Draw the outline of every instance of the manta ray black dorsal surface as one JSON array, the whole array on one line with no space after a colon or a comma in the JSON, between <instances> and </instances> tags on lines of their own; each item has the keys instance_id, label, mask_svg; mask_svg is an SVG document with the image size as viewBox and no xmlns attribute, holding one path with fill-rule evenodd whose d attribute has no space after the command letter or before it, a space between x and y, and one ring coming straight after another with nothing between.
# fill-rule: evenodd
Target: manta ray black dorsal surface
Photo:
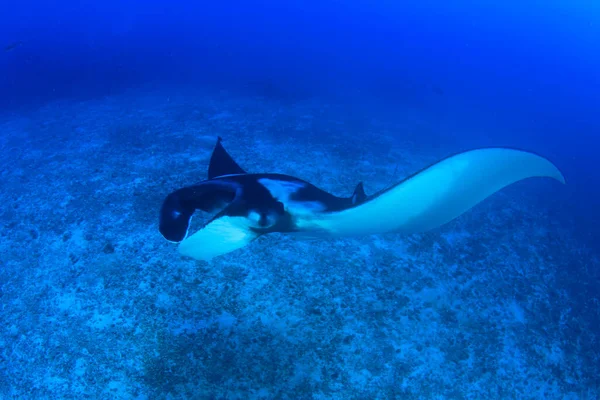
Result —
<instances>
[{"instance_id":1,"label":"manta ray black dorsal surface","mask_svg":"<svg viewBox=\"0 0 600 400\"><path fill-rule=\"evenodd\" d=\"M214 148L210 159L208 173L208 179L213 179L220 176L240 174L246 174L246 171L243 170L227 152L221 143L222 139L220 136Z\"/></svg>"}]
</instances>

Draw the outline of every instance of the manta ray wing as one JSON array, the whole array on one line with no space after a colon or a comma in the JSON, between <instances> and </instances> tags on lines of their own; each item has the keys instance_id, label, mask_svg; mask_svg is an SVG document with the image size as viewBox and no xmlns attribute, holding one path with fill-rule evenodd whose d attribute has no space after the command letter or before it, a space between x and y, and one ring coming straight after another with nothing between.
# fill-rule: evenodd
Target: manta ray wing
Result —
<instances>
[{"instance_id":1,"label":"manta ray wing","mask_svg":"<svg viewBox=\"0 0 600 400\"><path fill-rule=\"evenodd\" d=\"M231 216L222 213L202 228L182 241L178 247L180 254L202 261L209 261L218 256L229 253L245 246L261 235L250 228L251 224L248 218Z\"/></svg>"},{"instance_id":2,"label":"manta ray wing","mask_svg":"<svg viewBox=\"0 0 600 400\"><path fill-rule=\"evenodd\" d=\"M356 236L389 232L401 232L407 234L426 231L442 225L459 216L494 193L515 182L532 177L549 177L565 184L565 179L556 166L546 159L533 153L505 148L485 148L465 152L447 158L429 167L393 186L374 195L358 206L337 212L325 213L305 221L306 225L303 229L315 229L328 232L334 236Z\"/></svg>"}]
</instances>

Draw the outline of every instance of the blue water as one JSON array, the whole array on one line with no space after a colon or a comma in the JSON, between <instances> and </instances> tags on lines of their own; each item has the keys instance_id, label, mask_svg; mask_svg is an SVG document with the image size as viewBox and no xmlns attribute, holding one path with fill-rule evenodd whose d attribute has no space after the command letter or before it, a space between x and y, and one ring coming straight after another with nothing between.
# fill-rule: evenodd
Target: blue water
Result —
<instances>
[{"instance_id":1,"label":"blue water","mask_svg":"<svg viewBox=\"0 0 600 400\"><path fill-rule=\"evenodd\" d=\"M391 1L308 1L155 2L14 2L2 5L0 15L0 199L0 321L0 398L148 398L249 399L518 398L595 399L600 397L600 227L600 170L596 163L600 147L600 5L593 1L499 2L446 2L431 0L402 5ZM247 170L289 173L340 195L348 195L360 180L370 194L452 153L484 146L511 146L532 151L551 159L566 176L566 187L546 179L522 181L499 192L453 222L425 234L405 236L393 234L338 240L300 240L281 235L263 238L240 250L207 263L182 258L158 233L157 212L166 193L206 178L207 161L217 136L222 136L228 150Z\"/></svg>"}]
</instances>

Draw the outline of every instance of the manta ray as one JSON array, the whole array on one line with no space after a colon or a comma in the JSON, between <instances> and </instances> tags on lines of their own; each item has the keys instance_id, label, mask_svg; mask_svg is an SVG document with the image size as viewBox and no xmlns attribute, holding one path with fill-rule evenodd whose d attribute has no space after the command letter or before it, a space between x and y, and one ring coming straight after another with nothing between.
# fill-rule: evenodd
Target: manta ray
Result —
<instances>
[{"instance_id":1,"label":"manta ray","mask_svg":"<svg viewBox=\"0 0 600 400\"><path fill-rule=\"evenodd\" d=\"M508 148L482 148L451 155L376 193L367 196L361 181L350 197L338 197L300 178L279 173L247 173L225 150L219 137L213 150L208 167L208 179L197 184L180 188L167 195L160 209L159 230L166 240L177 243L179 252L194 259L207 261L241 248L263 235L276 232L287 234L297 233L320 237L347 237L396 232L407 234L427 231L451 221L499 190L515 182L532 177L550 177L564 184L564 176L556 166L546 158L530 152ZM194 234L189 233L192 216L198 210L215 215Z\"/></svg>"}]
</instances>

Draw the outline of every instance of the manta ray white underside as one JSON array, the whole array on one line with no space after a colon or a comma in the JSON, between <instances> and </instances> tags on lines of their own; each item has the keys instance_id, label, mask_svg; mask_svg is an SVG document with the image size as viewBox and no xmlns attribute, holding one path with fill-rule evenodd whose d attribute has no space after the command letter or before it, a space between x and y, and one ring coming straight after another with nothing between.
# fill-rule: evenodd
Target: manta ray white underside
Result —
<instances>
[{"instance_id":1,"label":"manta ray white underside","mask_svg":"<svg viewBox=\"0 0 600 400\"><path fill-rule=\"evenodd\" d=\"M517 150L500 148L489 148L464 152L439 162L386 191L376 198L357 207L340 212L318 215L305 222L309 226L317 226L336 236L352 236L391 232L398 232L407 234L427 231L451 221L494 193L511 184L524 179L534 177L545 177L554 178L564 184L565 180L561 172L547 159L531 153Z\"/></svg>"},{"instance_id":2,"label":"manta ray white underside","mask_svg":"<svg viewBox=\"0 0 600 400\"><path fill-rule=\"evenodd\" d=\"M269 188L275 198L281 201L291 215L297 232L313 235L337 237L360 236L392 232L408 234L427 231L440 226L459 216L494 193L515 182L532 177L549 177L565 184L565 179L557 167L545 158L529 152L504 148L485 148L465 152L449 157L370 197L356 206L333 212L322 211L311 202L309 207L303 208L301 203L288 201L295 185L285 184L278 188ZM224 216L213 221L181 242L178 248L181 254L200 260L209 260L245 246L261 235L252 230L254 222L250 217Z\"/></svg>"}]
</instances>

